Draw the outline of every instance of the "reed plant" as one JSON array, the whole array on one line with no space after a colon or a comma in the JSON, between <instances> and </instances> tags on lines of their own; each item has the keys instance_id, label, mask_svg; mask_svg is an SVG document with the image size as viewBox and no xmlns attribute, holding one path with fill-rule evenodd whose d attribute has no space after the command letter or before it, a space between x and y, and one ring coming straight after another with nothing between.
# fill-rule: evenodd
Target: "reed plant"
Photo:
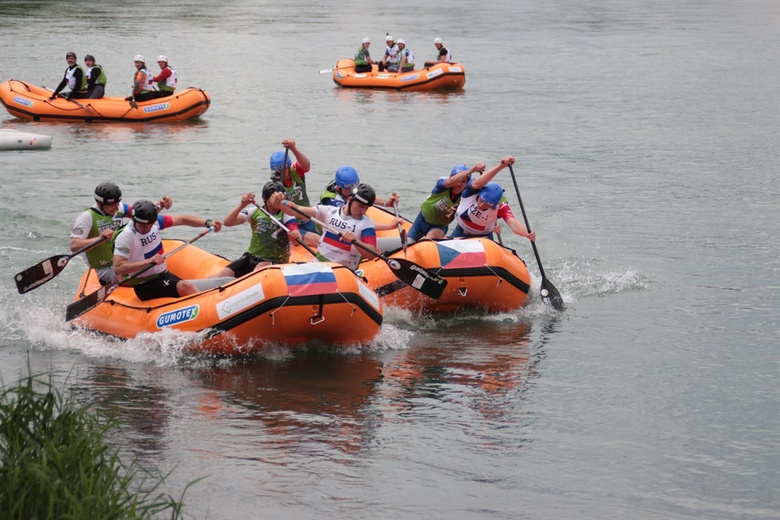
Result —
<instances>
[{"instance_id":1,"label":"reed plant","mask_svg":"<svg viewBox=\"0 0 780 520\"><path fill-rule=\"evenodd\" d=\"M167 476L148 472L135 457L127 464L120 455L120 450L109 443L110 437L119 431L119 422L92 405L79 405L72 395L66 399L52 385L51 378L44 382L40 376L30 375L12 386L0 388L0 517L11 520L50 519L142 519L168 517L175 519L183 517L183 493L179 501L159 491Z\"/></svg>"}]
</instances>

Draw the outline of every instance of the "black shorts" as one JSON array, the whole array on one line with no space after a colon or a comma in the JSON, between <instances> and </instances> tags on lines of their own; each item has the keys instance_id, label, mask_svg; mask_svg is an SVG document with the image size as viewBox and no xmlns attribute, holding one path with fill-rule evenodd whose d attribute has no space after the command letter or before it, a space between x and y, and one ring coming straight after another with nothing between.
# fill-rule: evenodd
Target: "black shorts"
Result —
<instances>
[{"instance_id":1,"label":"black shorts","mask_svg":"<svg viewBox=\"0 0 780 520\"><path fill-rule=\"evenodd\" d=\"M176 298L180 297L176 286L181 279L166 270L165 272L152 279L134 287L135 293L139 300L144 301L158 298L167 297Z\"/></svg>"},{"instance_id":2,"label":"black shorts","mask_svg":"<svg viewBox=\"0 0 780 520\"><path fill-rule=\"evenodd\" d=\"M260 262L266 262L276 263L271 259L266 259L255 256L246 251L240 258L232 262L226 266L233 271L236 278L241 277L253 271Z\"/></svg>"}]
</instances>

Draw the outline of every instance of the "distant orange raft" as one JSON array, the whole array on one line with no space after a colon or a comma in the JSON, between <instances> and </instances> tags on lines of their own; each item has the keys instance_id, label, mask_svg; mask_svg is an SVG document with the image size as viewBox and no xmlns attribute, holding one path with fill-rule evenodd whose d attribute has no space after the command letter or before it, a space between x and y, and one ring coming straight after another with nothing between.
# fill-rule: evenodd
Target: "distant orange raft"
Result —
<instances>
[{"instance_id":1,"label":"distant orange raft","mask_svg":"<svg viewBox=\"0 0 780 520\"><path fill-rule=\"evenodd\" d=\"M134 103L135 107L122 97L106 97L99 99L76 99L69 101L61 96L49 101L52 91L21 81L13 79L0 84L0 101L11 115L23 119L38 121L126 122L169 122L186 120L200 116L207 111L210 105L210 97L205 91L192 87L179 90L172 96Z\"/></svg>"},{"instance_id":2,"label":"distant orange raft","mask_svg":"<svg viewBox=\"0 0 780 520\"><path fill-rule=\"evenodd\" d=\"M340 59L333 70L333 81L342 87L357 88L390 89L406 91L458 90L464 87L466 79L464 67L458 63L438 63L433 66L404 73L384 72L379 72L377 66L373 66L372 71L364 73L356 73L353 59Z\"/></svg>"},{"instance_id":3,"label":"distant orange raft","mask_svg":"<svg viewBox=\"0 0 780 520\"><path fill-rule=\"evenodd\" d=\"M315 342L331 345L351 345L367 343L378 334L383 318L383 306L376 293L349 269L339 264L327 263L280 264L266 267L237 279L205 279L229 263L223 258L191 245L166 259L170 271L183 279L194 279L202 291L190 296L139 301L131 287L119 286L99 305L71 322L77 327L128 340L144 333L156 333L168 330L196 333L193 349L218 354L242 354L259 350L271 344L299 344ZM82 277L75 300L100 288L94 272L90 269ZM163 240L164 250L173 251L182 241Z\"/></svg>"}]
</instances>

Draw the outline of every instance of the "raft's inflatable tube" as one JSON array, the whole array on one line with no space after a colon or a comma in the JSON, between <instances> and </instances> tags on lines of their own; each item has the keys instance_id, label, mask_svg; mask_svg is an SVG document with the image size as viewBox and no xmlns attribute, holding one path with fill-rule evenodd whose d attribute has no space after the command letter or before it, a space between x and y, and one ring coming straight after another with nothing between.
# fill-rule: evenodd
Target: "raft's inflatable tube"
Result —
<instances>
[{"instance_id":1,"label":"raft's inflatable tube","mask_svg":"<svg viewBox=\"0 0 780 520\"><path fill-rule=\"evenodd\" d=\"M192 87L179 90L172 96L146 101L132 103L121 97L106 97L99 99L76 99L69 101L62 96L50 101L52 91L25 82L12 79L0 84L0 101L11 115L23 119L38 121L128 122L165 122L180 121L198 117L207 111L210 105L210 97L205 91Z\"/></svg>"},{"instance_id":2,"label":"raft's inflatable tube","mask_svg":"<svg viewBox=\"0 0 780 520\"><path fill-rule=\"evenodd\" d=\"M351 345L367 343L378 334L383 318L383 305L375 292L349 269L338 264L311 262L310 263L273 265L236 279L200 280L203 291L187 297L139 301L131 287L119 286L105 301L72 322L78 327L125 339L134 338L142 333L152 333L170 329L203 334L192 348L220 354L239 354L258 350L270 344L298 344L314 342L337 345ZM167 258L169 270L183 279L205 279L229 263L225 259L191 245ZM88 270L82 277L75 300L100 288L94 271ZM181 241L163 240L164 249L171 252Z\"/></svg>"},{"instance_id":3,"label":"raft's inflatable tube","mask_svg":"<svg viewBox=\"0 0 780 520\"><path fill-rule=\"evenodd\" d=\"M432 66L404 73L386 72L388 71L379 72L378 67L374 65L371 72L359 73L355 71L354 61L350 59L341 59L336 64L332 73L333 81L341 87L354 88L390 89L408 91L455 90L463 89L466 80L464 67L458 63L438 63Z\"/></svg>"},{"instance_id":4,"label":"raft's inflatable tube","mask_svg":"<svg viewBox=\"0 0 780 520\"><path fill-rule=\"evenodd\" d=\"M527 267L514 251L486 238L462 239L434 241L425 239L408 245L406 253L400 250L390 254L390 258L404 258L432 271L447 280L448 284L441 297L435 300L400 282L384 260L378 259L362 262L360 266L369 284L386 304L417 312L436 313L450 313L469 309L490 312L507 312L521 307L526 300L530 289L531 279Z\"/></svg>"}]
</instances>

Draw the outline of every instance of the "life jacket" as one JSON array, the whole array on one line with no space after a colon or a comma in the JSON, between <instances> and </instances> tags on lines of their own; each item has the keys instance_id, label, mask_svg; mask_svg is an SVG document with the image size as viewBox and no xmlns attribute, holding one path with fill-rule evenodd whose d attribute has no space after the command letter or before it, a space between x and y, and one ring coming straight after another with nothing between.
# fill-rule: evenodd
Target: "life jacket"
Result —
<instances>
[{"instance_id":1,"label":"life jacket","mask_svg":"<svg viewBox=\"0 0 780 520\"><path fill-rule=\"evenodd\" d=\"M169 66L164 67L169 69L171 73L170 77L165 78L157 83L158 90L163 91L172 92L176 89L177 85L177 76L175 70Z\"/></svg>"},{"instance_id":2,"label":"life jacket","mask_svg":"<svg viewBox=\"0 0 780 520\"><path fill-rule=\"evenodd\" d=\"M73 67L69 67L66 69L65 76L67 83L68 88L72 91L82 91L86 89L86 76L83 69L80 65L74 65ZM81 85L76 85L76 79L74 74L76 69L81 70L82 74Z\"/></svg>"},{"instance_id":3,"label":"life jacket","mask_svg":"<svg viewBox=\"0 0 780 520\"><path fill-rule=\"evenodd\" d=\"M99 70L99 75L96 81L95 80L95 85L101 85L106 86L107 80L103 67L97 64L92 67L87 68L85 78L91 77L92 70L96 68Z\"/></svg>"}]
</instances>

